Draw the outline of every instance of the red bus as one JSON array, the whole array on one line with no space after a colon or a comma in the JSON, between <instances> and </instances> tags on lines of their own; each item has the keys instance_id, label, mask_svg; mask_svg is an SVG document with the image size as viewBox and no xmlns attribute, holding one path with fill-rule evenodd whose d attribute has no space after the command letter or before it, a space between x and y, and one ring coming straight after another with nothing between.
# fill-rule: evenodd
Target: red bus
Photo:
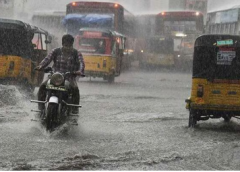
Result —
<instances>
[{"instance_id":1,"label":"red bus","mask_svg":"<svg viewBox=\"0 0 240 172\"><path fill-rule=\"evenodd\" d=\"M175 66L183 67L185 68L186 67L191 68L190 64L192 64L192 58L194 43L195 39L199 36L204 33L204 24L203 15L201 12L193 11L169 11L167 12L163 12L159 13L156 17L156 26L155 30L156 34L165 37L169 37L173 38L174 44L174 48ZM187 63L187 66L183 66L181 65L186 65Z\"/></svg>"},{"instance_id":2,"label":"red bus","mask_svg":"<svg viewBox=\"0 0 240 172\"><path fill-rule=\"evenodd\" d=\"M165 35L171 33L171 35L175 37L179 37L183 35L180 34L195 33L203 33L204 29L203 14L199 12L193 11L172 11L168 12L162 12L157 15L156 20L156 34Z\"/></svg>"},{"instance_id":3,"label":"red bus","mask_svg":"<svg viewBox=\"0 0 240 172\"><path fill-rule=\"evenodd\" d=\"M134 15L127 11L124 7L117 3L99 2L89 2L81 1L79 2L74 2L70 3L67 5L66 16L64 20L64 23L67 29L71 34L72 31L74 35L78 32L80 28L92 27L99 28L110 29L119 32L123 34L132 36L133 34L134 28L133 30L134 24Z\"/></svg>"}]
</instances>

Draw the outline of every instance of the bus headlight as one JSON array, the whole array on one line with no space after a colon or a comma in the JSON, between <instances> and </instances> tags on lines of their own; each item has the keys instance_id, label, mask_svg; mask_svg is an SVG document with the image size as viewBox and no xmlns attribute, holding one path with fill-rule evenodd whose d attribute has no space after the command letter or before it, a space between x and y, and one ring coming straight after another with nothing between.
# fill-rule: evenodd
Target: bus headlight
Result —
<instances>
[{"instance_id":1,"label":"bus headlight","mask_svg":"<svg viewBox=\"0 0 240 172\"><path fill-rule=\"evenodd\" d=\"M60 73L56 73L52 75L50 83L56 86L61 86L59 85L63 84L64 80L64 76Z\"/></svg>"}]
</instances>

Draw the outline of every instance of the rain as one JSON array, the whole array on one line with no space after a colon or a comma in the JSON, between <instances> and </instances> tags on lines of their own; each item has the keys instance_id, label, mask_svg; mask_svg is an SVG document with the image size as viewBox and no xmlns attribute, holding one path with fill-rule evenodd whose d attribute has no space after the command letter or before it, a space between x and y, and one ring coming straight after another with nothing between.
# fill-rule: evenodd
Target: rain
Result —
<instances>
[{"instance_id":1,"label":"rain","mask_svg":"<svg viewBox=\"0 0 240 172\"><path fill-rule=\"evenodd\" d=\"M83 0L76 1L70 0L0 0L0 158L0 171L21 171L25 170L36 171L62 170L119 171L196 171L228 171L239 171L240 145L239 141L240 125L240 69L240 50L239 24L240 0ZM67 35L67 40L62 38Z\"/></svg>"}]
</instances>

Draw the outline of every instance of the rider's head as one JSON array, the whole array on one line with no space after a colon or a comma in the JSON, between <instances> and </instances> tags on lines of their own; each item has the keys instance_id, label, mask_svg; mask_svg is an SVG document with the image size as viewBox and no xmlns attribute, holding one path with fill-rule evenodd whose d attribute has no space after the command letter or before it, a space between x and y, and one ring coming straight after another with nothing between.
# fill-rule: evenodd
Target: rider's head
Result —
<instances>
[{"instance_id":1,"label":"rider's head","mask_svg":"<svg viewBox=\"0 0 240 172\"><path fill-rule=\"evenodd\" d=\"M62 46L65 47L70 47L68 48L73 47L74 39L74 37L73 36L69 34L65 34L62 38Z\"/></svg>"}]
</instances>

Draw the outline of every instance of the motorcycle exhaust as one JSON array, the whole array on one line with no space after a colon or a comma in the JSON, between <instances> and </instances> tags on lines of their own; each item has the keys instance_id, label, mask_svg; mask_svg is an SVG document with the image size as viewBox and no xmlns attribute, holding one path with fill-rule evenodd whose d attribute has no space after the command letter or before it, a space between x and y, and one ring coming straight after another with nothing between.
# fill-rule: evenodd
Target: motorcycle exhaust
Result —
<instances>
[{"instance_id":1,"label":"motorcycle exhaust","mask_svg":"<svg viewBox=\"0 0 240 172\"><path fill-rule=\"evenodd\" d=\"M81 108L83 106L74 104L69 104L63 100L62 99L63 103L64 103L68 106L72 107L76 107Z\"/></svg>"},{"instance_id":2,"label":"motorcycle exhaust","mask_svg":"<svg viewBox=\"0 0 240 172\"><path fill-rule=\"evenodd\" d=\"M44 104L48 102L46 101L40 101L36 100L32 100L29 102L36 103L43 103Z\"/></svg>"}]
</instances>

